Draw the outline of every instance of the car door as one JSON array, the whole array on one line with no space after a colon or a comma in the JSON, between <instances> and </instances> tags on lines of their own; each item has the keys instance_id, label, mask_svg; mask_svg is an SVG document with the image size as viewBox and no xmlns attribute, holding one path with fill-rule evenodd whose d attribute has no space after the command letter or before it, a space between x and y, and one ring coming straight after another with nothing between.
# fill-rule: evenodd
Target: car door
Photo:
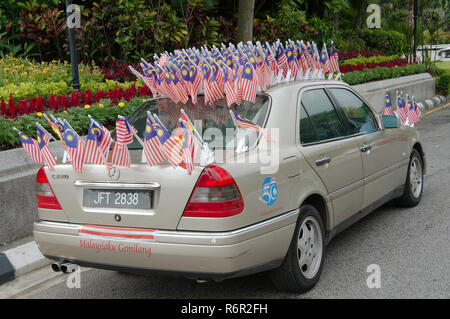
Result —
<instances>
[{"instance_id":1,"label":"car door","mask_svg":"<svg viewBox=\"0 0 450 319\"><path fill-rule=\"evenodd\" d=\"M299 149L310 165L322 179L326 187L333 206L334 214L334 224L336 225L350 217L360 210L363 196L363 167L359 149L354 139L348 136L341 116L336 110L324 89L308 89L301 92L298 106L300 115L299 124L300 128Z\"/></svg>"},{"instance_id":2,"label":"car door","mask_svg":"<svg viewBox=\"0 0 450 319\"><path fill-rule=\"evenodd\" d=\"M362 208L367 207L393 190L399 185L400 172L396 172L397 165L404 157L404 145L406 145L400 136L392 135L393 131L389 132L382 129L377 121L374 113L368 105L352 91L346 88L328 88L327 90L337 106L340 108L345 116L345 123L349 132L358 145L363 164L364 172L365 191L363 199Z\"/></svg>"}]
</instances>

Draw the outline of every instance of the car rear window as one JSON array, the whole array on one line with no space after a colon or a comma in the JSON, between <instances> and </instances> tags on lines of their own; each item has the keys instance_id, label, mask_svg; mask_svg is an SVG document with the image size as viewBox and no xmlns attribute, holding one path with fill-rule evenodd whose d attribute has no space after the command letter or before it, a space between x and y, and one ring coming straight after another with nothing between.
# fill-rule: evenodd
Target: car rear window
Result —
<instances>
[{"instance_id":1,"label":"car rear window","mask_svg":"<svg viewBox=\"0 0 450 319\"><path fill-rule=\"evenodd\" d=\"M183 109L203 138L204 142L207 142L212 149L232 149L236 147L239 141L243 138L248 146L254 145L258 137L258 133L251 130L240 128L238 132L235 129L236 127L229 112L231 110L245 117L259 126L264 127L266 118L270 105L270 100L268 96L263 94L257 94L255 103L251 103L243 101L241 105L234 105L229 108L224 99L216 101L212 104L205 105L204 95L199 95L197 103L195 105L190 101L186 104L176 104L168 98L161 98L151 99L145 102L132 113L128 118L137 130L140 137L144 140L144 134L147 110L157 115L168 131L173 133L178 126L178 120L180 117L180 110ZM143 147L135 140L129 146L130 149L140 149Z\"/></svg>"}]
</instances>

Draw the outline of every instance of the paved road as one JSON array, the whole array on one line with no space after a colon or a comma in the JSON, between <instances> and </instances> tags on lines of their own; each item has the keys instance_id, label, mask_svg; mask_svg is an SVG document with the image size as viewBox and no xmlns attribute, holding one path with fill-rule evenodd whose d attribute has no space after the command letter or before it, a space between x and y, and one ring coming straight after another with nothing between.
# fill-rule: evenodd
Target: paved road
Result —
<instances>
[{"instance_id":1,"label":"paved road","mask_svg":"<svg viewBox=\"0 0 450 319\"><path fill-rule=\"evenodd\" d=\"M201 284L185 279L166 277L146 277L101 270L86 270L81 273L81 288L68 289L64 277L55 281L53 286L29 292L25 297L38 298L230 298L450 298L450 292L450 136L450 107L425 116L420 128L427 156L428 170L424 185L424 192L422 201L417 207L410 209L399 208L391 203L385 205L336 237L327 247L325 264L321 278L315 288L303 295L290 294L277 292L265 274L259 274L217 283L213 282ZM379 265L381 272L381 288L369 289L366 282L369 275L366 268L373 263Z\"/></svg>"}]
</instances>

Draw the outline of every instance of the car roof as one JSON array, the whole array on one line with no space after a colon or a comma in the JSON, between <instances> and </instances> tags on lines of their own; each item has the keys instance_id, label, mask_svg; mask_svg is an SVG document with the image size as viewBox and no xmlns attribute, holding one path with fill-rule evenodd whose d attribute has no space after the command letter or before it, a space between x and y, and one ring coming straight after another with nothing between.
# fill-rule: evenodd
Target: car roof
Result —
<instances>
[{"instance_id":1,"label":"car roof","mask_svg":"<svg viewBox=\"0 0 450 319\"><path fill-rule=\"evenodd\" d=\"M342 81L336 80L331 80L321 79L315 80L309 79L307 80L301 80L293 81L277 84L269 88L266 92L268 94L275 93L276 91L290 87L294 88L297 90L305 87L312 86L319 86L323 85L324 86L335 85L351 87L348 84Z\"/></svg>"}]
</instances>

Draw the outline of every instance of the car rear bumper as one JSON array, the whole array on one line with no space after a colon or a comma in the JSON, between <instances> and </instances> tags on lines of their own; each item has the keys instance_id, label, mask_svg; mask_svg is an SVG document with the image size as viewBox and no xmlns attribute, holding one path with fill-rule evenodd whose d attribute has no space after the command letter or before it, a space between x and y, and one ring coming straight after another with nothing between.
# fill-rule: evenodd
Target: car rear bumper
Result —
<instances>
[{"instance_id":1,"label":"car rear bumper","mask_svg":"<svg viewBox=\"0 0 450 319\"><path fill-rule=\"evenodd\" d=\"M236 230L225 232L199 232L154 230L154 237L150 239L120 239L83 233L84 225L39 221L34 223L34 237L43 255L51 259L69 261L83 266L137 272L159 272L185 276L191 278L208 278L221 279L243 275L275 267L281 263L288 249L295 227L298 215L298 209L268 220Z\"/></svg>"}]
</instances>

